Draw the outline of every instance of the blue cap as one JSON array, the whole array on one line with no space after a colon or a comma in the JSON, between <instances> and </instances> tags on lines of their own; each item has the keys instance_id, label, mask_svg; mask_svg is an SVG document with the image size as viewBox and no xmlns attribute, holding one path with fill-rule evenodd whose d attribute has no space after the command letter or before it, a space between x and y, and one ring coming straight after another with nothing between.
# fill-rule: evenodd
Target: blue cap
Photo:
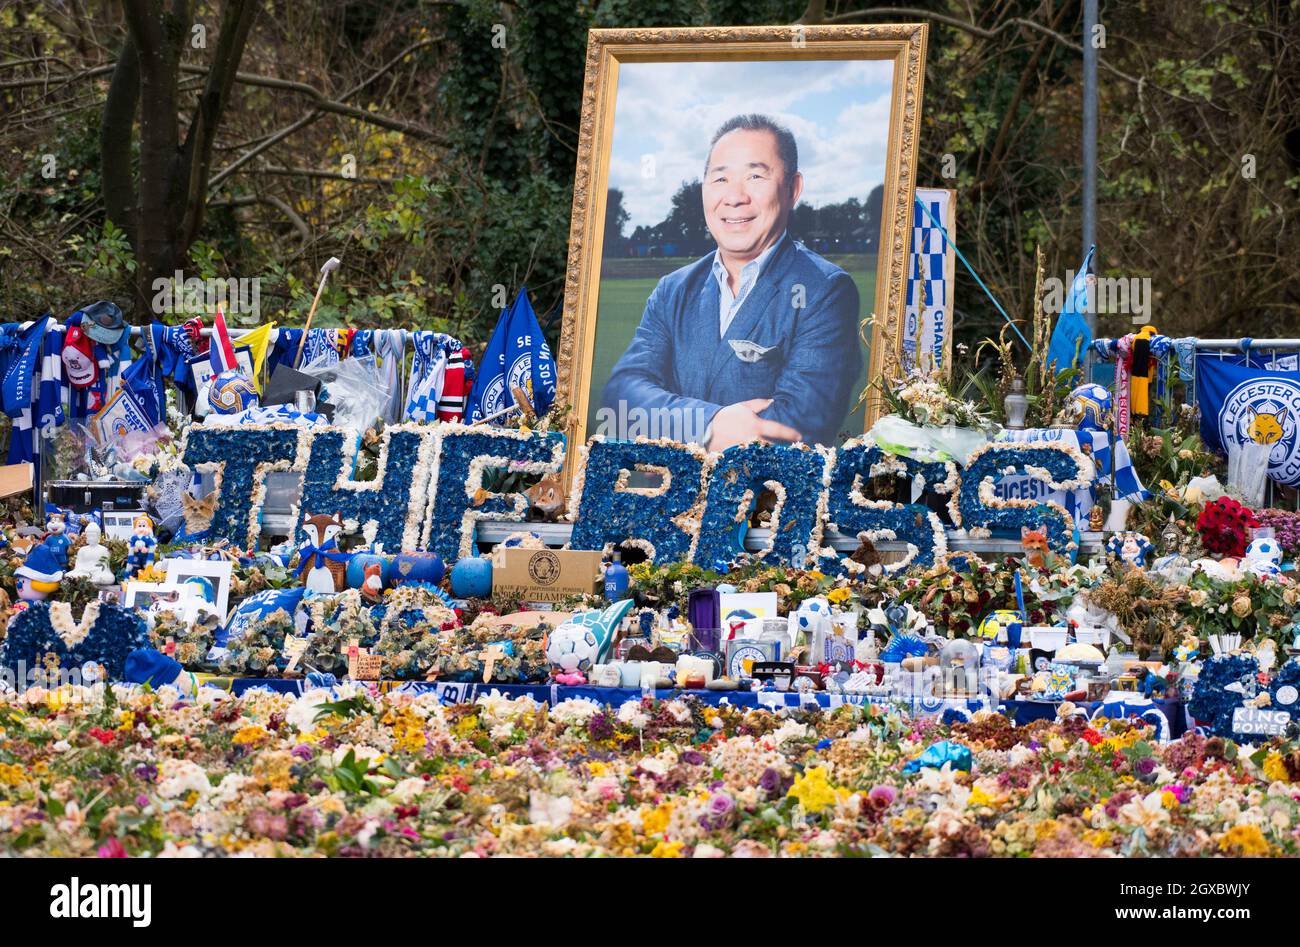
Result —
<instances>
[{"instance_id":1,"label":"blue cap","mask_svg":"<svg viewBox=\"0 0 1300 947\"><path fill-rule=\"evenodd\" d=\"M28 553L22 566L15 570L15 575L38 581L49 582L59 582L63 577L63 571L49 546L39 542Z\"/></svg>"}]
</instances>

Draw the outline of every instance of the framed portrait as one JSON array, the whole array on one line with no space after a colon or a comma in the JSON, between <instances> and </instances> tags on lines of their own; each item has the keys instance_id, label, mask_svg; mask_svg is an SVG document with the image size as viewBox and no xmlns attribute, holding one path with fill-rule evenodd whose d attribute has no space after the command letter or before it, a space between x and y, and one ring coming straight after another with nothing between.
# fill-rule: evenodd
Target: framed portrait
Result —
<instances>
[{"instance_id":1,"label":"framed portrait","mask_svg":"<svg viewBox=\"0 0 1300 947\"><path fill-rule=\"evenodd\" d=\"M166 584L170 586L183 584L193 579L205 580L194 584L203 589L201 596L217 613L223 623L227 614L233 568L233 564L228 560L189 559L174 557L167 559Z\"/></svg>"},{"instance_id":2,"label":"framed portrait","mask_svg":"<svg viewBox=\"0 0 1300 947\"><path fill-rule=\"evenodd\" d=\"M833 445L868 429L880 406L867 392L873 378L898 377L926 34L925 25L592 30L589 39L559 362L559 398L571 407L570 436L575 445L597 432L615 439L667 437L717 450L752 439Z\"/></svg>"}]
</instances>

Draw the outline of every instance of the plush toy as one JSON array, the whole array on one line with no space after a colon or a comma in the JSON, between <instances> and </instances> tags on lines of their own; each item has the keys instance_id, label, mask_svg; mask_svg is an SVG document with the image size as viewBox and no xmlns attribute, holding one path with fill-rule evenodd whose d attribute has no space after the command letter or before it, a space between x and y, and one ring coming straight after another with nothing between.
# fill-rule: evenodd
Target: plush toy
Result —
<instances>
[{"instance_id":1,"label":"plush toy","mask_svg":"<svg viewBox=\"0 0 1300 947\"><path fill-rule=\"evenodd\" d=\"M14 572L19 599L30 602L43 600L57 590L64 575L63 569L50 547L44 544L35 544L27 555L23 564Z\"/></svg>"},{"instance_id":2,"label":"plush toy","mask_svg":"<svg viewBox=\"0 0 1300 947\"><path fill-rule=\"evenodd\" d=\"M133 535L130 541L126 572L128 577L132 577L142 569L153 564L155 560L157 543L151 518L146 514L141 513L133 519Z\"/></svg>"},{"instance_id":3,"label":"plush toy","mask_svg":"<svg viewBox=\"0 0 1300 947\"><path fill-rule=\"evenodd\" d=\"M532 521L554 521L564 505L564 490L559 478L554 476L544 478L523 492L528 499L527 520Z\"/></svg>"},{"instance_id":4,"label":"plush toy","mask_svg":"<svg viewBox=\"0 0 1300 947\"><path fill-rule=\"evenodd\" d=\"M1053 568L1055 555L1051 552L1045 525L1034 529L1022 525L1021 544L1025 554L1025 561L1028 566L1035 568Z\"/></svg>"},{"instance_id":5,"label":"plush toy","mask_svg":"<svg viewBox=\"0 0 1300 947\"><path fill-rule=\"evenodd\" d=\"M1121 560L1125 565L1137 568L1145 568L1146 560L1152 548L1151 542L1145 535L1132 531L1123 531L1116 533L1109 538L1106 544L1106 549L1109 554Z\"/></svg>"},{"instance_id":6,"label":"plush toy","mask_svg":"<svg viewBox=\"0 0 1300 947\"><path fill-rule=\"evenodd\" d=\"M343 523L339 513L331 515L319 514L306 514L301 528L307 537L307 542L299 547L300 558L296 573L309 592L333 594L346 589L346 568L349 557L339 550L336 539L343 531Z\"/></svg>"},{"instance_id":7,"label":"plush toy","mask_svg":"<svg viewBox=\"0 0 1300 947\"><path fill-rule=\"evenodd\" d=\"M218 502L218 493L214 491L202 499L198 499L187 493L181 494L183 525L183 530L176 538L181 541L197 541L207 539Z\"/></svg>"},{"instance_id":8,"label":"plush toy","mask_svg":"<svg viewBox=\"0 0 1300 947\"><path fill-rule=\"evenodd\" d=\"M63 514L51 514L47 519L45 536L43 542L51 551L60 569L66 569L68 552L72 541L66 534L66 521Z\"/></svg>"},{"instance_id":9,"label":"plush toy","mask_svg":"<svg viewBox=\"0 0 1300 947\"><path fill-rule=\"evenodd\" d=\"M376 562L366 564L363 582L361 586L361 594L367 600L373 603L379 603L382 599L383 594L382 565Z\"/></svg>"}]
</instances>

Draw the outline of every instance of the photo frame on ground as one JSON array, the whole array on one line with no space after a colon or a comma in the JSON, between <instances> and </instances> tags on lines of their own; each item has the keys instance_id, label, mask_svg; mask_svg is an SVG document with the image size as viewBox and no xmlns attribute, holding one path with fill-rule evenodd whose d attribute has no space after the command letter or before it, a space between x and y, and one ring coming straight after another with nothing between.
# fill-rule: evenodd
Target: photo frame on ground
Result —
<instances>
[{"instance_id":1,"label":"photo frame on ground","mask_svg":"<svg viewBox=\"0 0 1300 947\"><path fill-rule=\"evenodd\" d=\"M559 362L559 400L569 406L571 444L598 433L617 439L668 437L718 450L754 437L831 445L868 429L880 407L865 391L873 378L898 376L927 27L900 25L603 30L590 31Z\"/></svg>"},{"instance_id":2,"label":"photo frame on ground","mask_svg":"<svg viewBox=\"0 0 1300 947\"><path fill-rule=\"evenodd\" d=\"M177 557L165 560L167 564L166 585L180 585L192 578L205 578L213 585L214 597L211 603L223 622L228 612L228 604L233 568L233 564L228 560L187 559Z\"/></svg>"}]
</instances>

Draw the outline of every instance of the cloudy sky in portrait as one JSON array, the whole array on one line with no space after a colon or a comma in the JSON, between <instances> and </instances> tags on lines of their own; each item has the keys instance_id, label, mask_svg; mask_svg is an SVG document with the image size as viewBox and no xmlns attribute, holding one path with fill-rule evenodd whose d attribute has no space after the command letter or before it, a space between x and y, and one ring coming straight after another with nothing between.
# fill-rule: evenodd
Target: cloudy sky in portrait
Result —
<instances>
[{"instance_id":1,"label":"cloudy sky in portrait","mask_svg":"<svg viewBox=\"0 0 1300 947\"><path fill-rule=\"evenodd\" d=\"M861 200L884 180L891 95L892 63L885 60L659 63L627 63L620 65L608 187L621 189L631 218L623 233L630 235L637 225L654 225L666 217L672 196L683 182L701 177L710 139L718 126L735 114L761 112L788 126L796 138L804 180L803 201L815 207L841 202L855 196Z\"/></svg>"}]
</instances>

